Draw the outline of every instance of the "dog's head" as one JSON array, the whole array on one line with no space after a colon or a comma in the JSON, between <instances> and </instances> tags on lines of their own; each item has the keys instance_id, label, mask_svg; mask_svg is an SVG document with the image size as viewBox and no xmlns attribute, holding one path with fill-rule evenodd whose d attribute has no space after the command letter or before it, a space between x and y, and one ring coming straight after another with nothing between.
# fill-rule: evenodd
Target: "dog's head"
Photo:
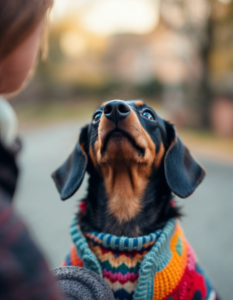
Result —
<instances>
[{"instance_id":1,"label":"dog's head","mask_svg":"<svg viewBox=\"0 0 233 300\"><path fill-rule=\"evenodd\" d=\"M186 198L193 193L204 177L205 172L195 160L176 134L174 126L160 118L155 112L142 101L130 101L114 100L102 104L94 113L92 122L81 130L79 141L70 157L58 170L53 173L53 177L62 200L68 199L77 191L83 180L86 170L92 175L98 176L103 187L106 201L106 209L109 215L114 216L119 224L124 223L136 218L145 209L146 193L152 195L153 185L156 190L157 197L163 197L159 190L175 194L182 198Z\"/></svg>"}]
</instances>

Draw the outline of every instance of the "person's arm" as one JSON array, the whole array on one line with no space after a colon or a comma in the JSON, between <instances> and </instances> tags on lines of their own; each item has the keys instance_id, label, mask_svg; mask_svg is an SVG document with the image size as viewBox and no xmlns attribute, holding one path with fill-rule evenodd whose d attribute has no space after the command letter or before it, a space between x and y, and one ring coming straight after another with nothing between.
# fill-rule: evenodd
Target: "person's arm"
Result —
<instances>
[{"instance_id":1,"label":"person's arm","mask_svg":"<svg viewBox=\"0 0 233 300\"><path fill-rule=\"evenodd\" d=\"M53 274L51 273L45 260L33 241L24 224L14 210L11 204L17 179L18 170L15 161L14 155L0 143L0 299L31 300L59 300L64 299L61 292L56 284Z\"/></svg>"},{"instance_id":2,"label":"person's arm","mask_svg":"<svg viewBox=\"0 0 233 300\"><path fill-rule=\"evenodd\" d=\"M91 300L114 300L113 293L110 288L104 280L100 276L93 272L89 270L82 267L67 266L65 267L60 267L55 269L54 273L57 278L59 285L64 293L67 300L82 300L86 299Z\"/></svg>"}]
</instances>

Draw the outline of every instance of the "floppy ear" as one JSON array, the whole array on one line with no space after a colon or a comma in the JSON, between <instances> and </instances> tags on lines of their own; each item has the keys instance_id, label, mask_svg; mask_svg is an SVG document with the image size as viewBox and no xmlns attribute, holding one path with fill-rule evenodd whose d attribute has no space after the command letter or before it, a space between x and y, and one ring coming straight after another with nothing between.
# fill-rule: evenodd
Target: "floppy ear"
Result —
<instances>
[{"instance_id":1,"label":"floppy ear","mask_svg":"<svg viewBox=\"0 0 233 300\"><path fill-rule=\"evenodd\" d=\"M80 135L79 142L77 143L73 152L60 168L58 168L52 175L52 177L60 194L61 200L65 200L69 198L77 191L81 184L83 180L85 173L87 165L87 155L84 150L87 143L88 135L88 125L81 129L81 133Z\"/></svg>"},{"instance_id":2,"label":"floppy ear","mask_svg":"<svg viewBox=\"0 0 233 300\"><path fill-rule=\"evenodd\" d=\"M176 134L175 130L172 124L166 123L168 134L170 140L170 144L165 156L164 164L166 181L171 190L178 196L182 198L185 198L191 195L197 187L202 181L205 176L205 172L202 168L194 159L191 155L189 151L183 144L179 138Z\"/></svg>"}]
</instances>

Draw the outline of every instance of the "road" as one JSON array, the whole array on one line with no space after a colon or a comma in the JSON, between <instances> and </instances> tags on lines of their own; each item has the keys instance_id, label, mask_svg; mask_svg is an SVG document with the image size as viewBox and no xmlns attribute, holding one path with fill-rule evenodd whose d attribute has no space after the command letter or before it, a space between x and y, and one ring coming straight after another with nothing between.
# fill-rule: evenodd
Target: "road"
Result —
<instances>
[{"instance_id":1,"label":"road","mask_svg":"<svg viewBox=\"0 0 233 300\"><path fill-rule=\"evenodd\" d=\"M23 152L20 158L20 162L22 174L18 187L16 207L30 229L32 235L46 256L52 268L60 265L71 244L69 233L69 224L76 210L77 202L85 193L86 179L76 195L65 202L61 202L50 175L67 157L72 150L78 137L80 125L79 123L70 123L52 127L26 131L22 133L24 144ZM226 164L204 158L197 157L207 171L207 177L194 194L187 199L178 200L185 214L181 222L186 235L194 248L199 259L223 299L232 299L233 289L233 233L233 198L232 194L233 178L233 165Z\"/></svg>"}]
</instances>

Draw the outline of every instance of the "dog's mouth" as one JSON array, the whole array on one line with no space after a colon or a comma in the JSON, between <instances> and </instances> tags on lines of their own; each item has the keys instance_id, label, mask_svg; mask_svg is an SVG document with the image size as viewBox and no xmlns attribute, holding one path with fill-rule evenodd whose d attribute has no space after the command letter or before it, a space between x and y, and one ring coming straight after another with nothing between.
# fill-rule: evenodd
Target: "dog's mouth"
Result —
<instances>
[{"instance_id":1,"label":"dog's mouth","mask_svg":"<svg viewBox=\"0 0 233 300\"><path fill-rule=\"evenodd\" d=\"M111 130L107 135L105 139L104 144L101 151L102 156L104 156L105 152L106 152L108 143L111 140L109 139L113 139L117 142L116 143L121 140L126 138L130 143L132 146L136 151L140 157L144 157L145 153L145 151L142 147L138 146L132 136L127 132L121 129L116 128L116 129Z\"/></svg>"}]
</instances>

